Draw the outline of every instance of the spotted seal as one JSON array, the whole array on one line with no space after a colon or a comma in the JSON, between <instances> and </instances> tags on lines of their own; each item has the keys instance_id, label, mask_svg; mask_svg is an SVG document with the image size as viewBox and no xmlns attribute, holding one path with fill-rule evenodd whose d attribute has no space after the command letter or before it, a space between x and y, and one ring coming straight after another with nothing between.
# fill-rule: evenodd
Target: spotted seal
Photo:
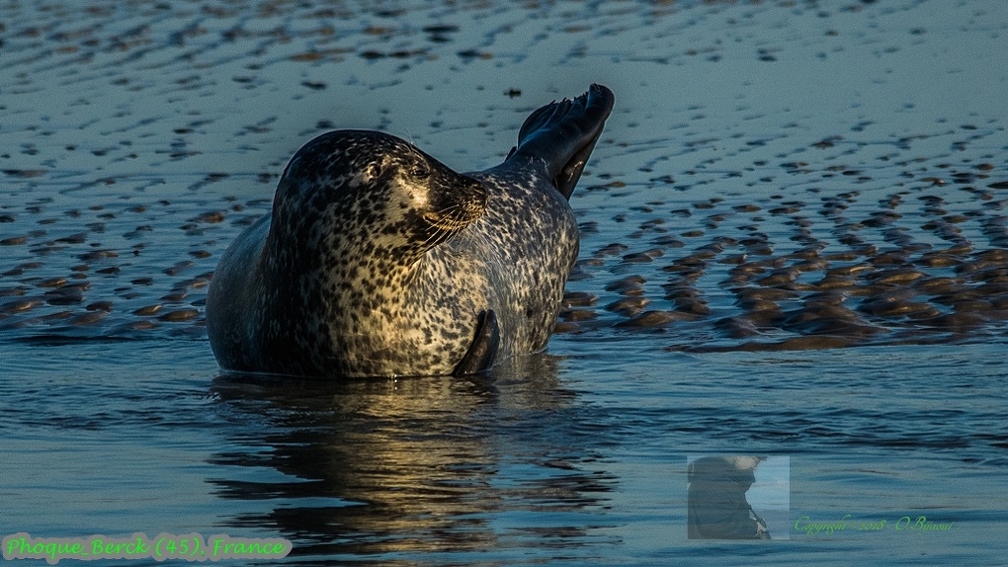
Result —
<instances>
[{"instance_id":1,"label":"spotted seal","mask_svg":"<svg viewBox=\"0 0 1008 567\"><path fill-rule=\"evenodd\" d=\"M325 133L308 142L290 160L278 184L271 211L241 233L220 258L206 301L206 324L211 347L222 369L233 371L335 377L471 374L485 371L500 359L545 348L561 303L564 286L578 254L580 235L568 200L613 108L614 94L604 86L595 85L576 99L551 103L533 112L519 129L519 141L502 164L485 171L459 174L400 138L374 131L340 130Z\"/></svg>"}]
</instances>

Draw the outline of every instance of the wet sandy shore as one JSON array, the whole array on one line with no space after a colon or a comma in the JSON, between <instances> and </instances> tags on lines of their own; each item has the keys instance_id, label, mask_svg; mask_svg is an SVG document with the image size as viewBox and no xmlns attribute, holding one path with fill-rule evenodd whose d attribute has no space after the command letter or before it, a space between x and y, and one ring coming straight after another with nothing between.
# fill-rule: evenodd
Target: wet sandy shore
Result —
<instances>
[{"instance_id":1,"label":"wet sandy shore","mask_svg":"<svg viewBox=\"0 0 1008 567\"><path fill-rule=\"evenodd\" d=\"M453 8L421 4L393 11L211 3L176 7L158 2L120 9L97 4L82 10L17 6L1 31L5 96L0 188L0 330L20 340L56 340L182 336L202 339L205 292L218 257L236 233L268 209L275 183L288 156L314 133L337 127L378 127L410 138L457 169L481 169L503 158L527 110L558 96L578 94L591 80L608 83L619 95L618 108L573 201L583 232L581 256L556 331L593 338L631 335L671 350L798 349L965 340L1003 334L1008 310L1008 169L1003 158L1008 136L994 102L951 104L941 98L959 81L983 100L990 57L981 50L1004 30L996 15L959 7L945 23L978 50L970 61L957 52L934 56L931 71L910 72L900 66L915 52L948 48L947 29L926 26L911 3L886 11L856 3L840 8L688 4L578 8L565 4L506 11L479 3ZM851 91L812 89L824 77L854 83ZM556 77L533 72L528 58L554 60Z\"/></svg>"}]
</instances>

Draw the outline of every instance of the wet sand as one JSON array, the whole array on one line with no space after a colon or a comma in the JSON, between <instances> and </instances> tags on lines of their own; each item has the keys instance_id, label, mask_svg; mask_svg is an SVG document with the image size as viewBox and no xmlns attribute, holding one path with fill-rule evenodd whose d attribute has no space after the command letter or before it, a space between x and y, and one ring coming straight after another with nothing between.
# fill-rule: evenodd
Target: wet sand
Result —
<instances>
[{"instance_id":1,"label":"wet sand","mask_svg":"<svg viewBox=\"0 0 1008 567\"><path fill-rule=\"evenodd\" d=\"M915 556L990 564L989 543L1003 525L996 499L1004 480L1002 353L1008 315L1008 134L1004 119L1006 75L1001 61L1008 11L998 5L906 0L887 3L703 2L646 3L408 3L392 9L280 3L140 3L70 7L10 4L0 25L0 259L0 334L5 446L21 460L10 476L11 515L23 529L82 535L76 519L87 511L96 531L229 529L288 534L321 564L345 559L386 564L511 564L520 552L532 563L612 564L630 557L661 565L670 553L702 565L724 557L724 547L687 546L679 534L679 468L688 454L749 448L792 455L794 508L826 518L848 513L894 517L917 510L961 522L964 528L944 538L834 538L822 545L769 548L783 562L829 562ZM377 128L406 138L459 171L485 169L505 158L527 113L549 100L579 94L593 81L614 89L618 106L571 201L582 229L581 251L547 355L501 371L493 385L447 382L356 384L324 394L222 382L205 338L203 307L216 262L236 234L268 210L279 174L294 151L318 132L336 128ZM106 462L115 458L126 476L112 514L100 498L112 483ZM39 518L37 501L59 495L50 516ZM67 455L83 467L67 482Z\"/></svg>"},{"instance_id":2,"label":"wet sand","mask_svg":"<svg viewBox=\"0 0 1008 567\"><path fill-rule=\"evenodd\" d=\"M12 80L5 137L15 141L0 158L4 179L0 205L0 248L9 262L0 276L0 328L22 339L202 335L204 293L219 255L237 232L266 210L284 161L313 133L337 127L375 127L403 135L460 170L484 167L502 159L526 110L559 95L575 95L592 80L610 83L620 97L618 109L573 201L583 228L582 254L557 331L586 334L633 333L673 350L800 349L961 340L1002 333L1008 310L1008 175L1003 158L1006 133L998 115L932 113L895 83L883 90L893 106L886 114L870 111L880 100L816 91L795 95L806 82L754 84L762 69L833 63L834 74L859 57L857 18L879 27L868 48L881 70L861 77L865 91L892 79L905 52L944 45L924 28L911 27L916 14L879 13L854 5L831 12L800 8L778 46L745 50L768 40L744 36L733 46L716 34L753 33L785 10L769 6L692 6L571 15L571 23L512 51L519 37L473 36L494 10L473 6L452 17L447 9L415 8L403 12L201 8L151 4L135 10L94 7L69 23L60 9L20 8L5 28L3 74ZM615 49L607 36L614 24L635 21L639 45L594 74L584 67ZM561 75L551 81L536 73L522 81L525 53L553 55ZM690 98L681 80L721 74L731 89ZM516 10L510 17L531 17L560 7ZM507 68L506 88L485 73ZM708 46L687 47L706 26ZM560 42L583 46L581 53L543 44ZM851 106L835 116L827 114L838 102ZM952 68L948 77L983 73ZM714 21L692 28L689 16ZM969 21L982 31L982 13ZM799 28L812 16L823 23ZM663 83L647 67L662 69ZM757 98L776 89L774 100Z\"/></svg>"}]
</instances>

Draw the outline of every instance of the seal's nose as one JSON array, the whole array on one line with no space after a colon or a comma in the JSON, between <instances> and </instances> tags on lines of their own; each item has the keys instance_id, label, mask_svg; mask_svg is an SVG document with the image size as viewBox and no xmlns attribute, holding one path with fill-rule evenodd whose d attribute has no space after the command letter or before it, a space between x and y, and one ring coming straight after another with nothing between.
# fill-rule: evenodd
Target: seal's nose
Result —
<instances>
[{"instance_id":1,"label":"seal's nose","mask_svg":"<svg viewBox=\"0 0 1008 567\"><path fill-rule=\"evenodd\" d=\"M463 206L467 214L474 220L483 214L487 208L488 200L488 192L485 186L478 180L464 176L466 180L463 191L466 197Z\"/></svg>"},{"instance_id":2,"label":"seal's nose","mask_svg":"<svg viewBox=\"0 0 1008 567\"><path fill-rule=\"evenodd\" d=\"M479 181L470 177L454 173L448 178L443 180L436 193L436 198L432 199L424 216L432 225L443 231L456 232L461 230L483 215L487 206L487 191L484 185Z\"/></svg>"}]
</instances>

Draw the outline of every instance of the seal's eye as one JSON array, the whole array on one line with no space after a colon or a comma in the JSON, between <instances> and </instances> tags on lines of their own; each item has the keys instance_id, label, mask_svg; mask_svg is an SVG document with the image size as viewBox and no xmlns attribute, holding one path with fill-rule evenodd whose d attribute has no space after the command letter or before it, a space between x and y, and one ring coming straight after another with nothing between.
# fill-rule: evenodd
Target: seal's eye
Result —
<instances>
[{"instance_id":1,"label":"seal's eye","mask_svg":"<svg viewBox=\"0 0 1008 567\"><path fill-rule=\"evenodd\" d=\"M425 179L429 177L431 173L429 168L422 164L415 164L410 166L407 171L409 176L414 179Z\"/></svg>"}]
</instances>

